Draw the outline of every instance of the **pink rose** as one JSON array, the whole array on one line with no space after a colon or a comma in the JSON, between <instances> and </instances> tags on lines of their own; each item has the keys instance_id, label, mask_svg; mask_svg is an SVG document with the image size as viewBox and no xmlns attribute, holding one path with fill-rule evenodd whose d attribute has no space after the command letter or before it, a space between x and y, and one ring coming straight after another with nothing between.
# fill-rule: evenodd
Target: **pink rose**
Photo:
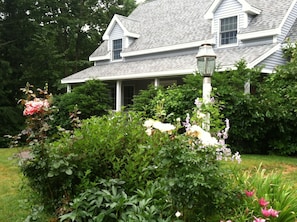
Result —
<instances>
[{"instance_id":1,"label":"pink rose","mask_svg":"<svg viewBox=\"0 0 297 222\"><path fill-rule=\"evenodd\" d=\"M43 100L35 98L33 101L27 101L25 104L25 108L23 112L23 115L27 116L28 115L33 115L37 113L41 113L47 109L49 108L49 103L47 99Z\"/></svg>"}]
</instances>

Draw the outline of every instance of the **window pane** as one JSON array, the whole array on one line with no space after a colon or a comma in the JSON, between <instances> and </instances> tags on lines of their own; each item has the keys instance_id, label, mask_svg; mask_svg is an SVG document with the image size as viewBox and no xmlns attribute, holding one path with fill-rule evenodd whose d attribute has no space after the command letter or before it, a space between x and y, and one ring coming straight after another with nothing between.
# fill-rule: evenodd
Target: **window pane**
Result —
<instances>
[{"instance_id":1,"label":"window pane","mask_svg":"<svg viewBox=\"0 0 297 222\"><path fill-rule=\"evenodd\" d=\"M237 41L237 16L233 16L235 17L232 17L221 19L221 44L229 44L236 43Z\"/></svg>"},{"instance_id":2,"label":"window pane","mask_svg":"<svg viewBox=\"0 0 297 222\"><path fill-rule=\"evenodd\" d=\"M113 40L113 58L114 60L121 59L120 52L121 54L122 48L122 39L116 39L118 40Z\"/></svg>"}]
</instances>

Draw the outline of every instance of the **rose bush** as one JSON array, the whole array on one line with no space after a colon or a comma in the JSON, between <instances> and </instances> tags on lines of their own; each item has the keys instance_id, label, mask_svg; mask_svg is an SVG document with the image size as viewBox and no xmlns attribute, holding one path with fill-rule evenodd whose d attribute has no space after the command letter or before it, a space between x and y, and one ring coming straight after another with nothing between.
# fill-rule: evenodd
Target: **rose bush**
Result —
<instances>
[{"instance_id":1,"label":"rose bush","mask_svg":"<svg viewBox=\"0 0 297 222\"><path fill-rule=\"evenodd\" d=\"M48 109L50 106L50 105L47 99L34 98L34 100L28 101L25 102L25 108L23 112L23 115L28 116L28 115L32 115L42 113L48 111Z\"/></svg>"}]
</instances>

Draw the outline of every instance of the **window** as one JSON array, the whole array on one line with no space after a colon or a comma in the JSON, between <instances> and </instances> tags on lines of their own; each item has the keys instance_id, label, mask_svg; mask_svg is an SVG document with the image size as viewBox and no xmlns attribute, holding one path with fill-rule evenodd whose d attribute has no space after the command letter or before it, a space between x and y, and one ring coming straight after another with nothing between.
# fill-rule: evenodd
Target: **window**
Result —
<instances>
[{"instance_id":1,"label":"window","mask_svg":"<svg viewBox=\"0 0 297 222\"><path fill-rule=\"evenodd\" d=\"M235 17L230 17L222 19L221 20L221 24L220 29L221 27L220 37L221 45L225 45L230 44L237 43L237 16L233 16Z\"/></svg>"},{"instance_id":2,"label":"window","mask_svg":"<svg viewBox=\"0 0 297 222\"><path fill-rule=\"evenodd\" d=\"M121 59L120 52L121 54L122 48L122 39L116 39L118 40L113 40L113 60L117 60Z\"/></svg>"}]
</instances>

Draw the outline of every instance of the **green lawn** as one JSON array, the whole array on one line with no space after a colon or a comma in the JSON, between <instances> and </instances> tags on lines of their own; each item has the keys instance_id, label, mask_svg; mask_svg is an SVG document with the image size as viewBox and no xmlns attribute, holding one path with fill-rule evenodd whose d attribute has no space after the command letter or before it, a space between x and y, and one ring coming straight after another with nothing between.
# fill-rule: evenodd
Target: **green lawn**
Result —
<instances>
[{"instance_id":1,"label":"green lawn","mask_svg":"<svg viewBox=\"0 0 297 222\"><path fill-rule=\"evenodd\" d=\"M20 186L22 185L21 176L17 164L17 160L13 156L19 151L16 149L0 149L0 217L0 222L15 222L24 221L24 220L28 214L28 211L24 210L19 202L24 199L20 190ZM288 183L293 185L294 183L297 188L297 158L282 157L276 156L245 155L242 155L242 163L238 166L244 170L249 170L258 169L261 164L261 168L265 169L269 172L273 171L282 172L285 181L288 181Z\"/></svg>"},{"instance_id":2,"label":"green lawn","mask_svg":"<svg viewBox=\"0 0 297 222\"><path fill-rule=\"evenodd\" d=\"M294 184L297 188L297 158L292 157L274 156L252 155L243 155L242 157L242 161L240 165L240 166L243 170L247 170L247 169L251 170L256 169L261 165L261 167L269 172L273 171L277 172L281 172L284 179L284 180L293 185Z\"/></svg>"},{"instance_id":3,"label":"green lawn","mask_svg":"<svg viewBox=\"0 0 297 222\"><path fill-rule=\"evenodd\" d=\"M24 221L24 220L28 214L22 207L20 203L23 199L20 191L21 185L21 176L17 164L17 160L13 157L16 152L17 154L17 149L0 149L0 182L1 180L0 187L0 222L15 222Z\"/></svg>"}]
</instances>

